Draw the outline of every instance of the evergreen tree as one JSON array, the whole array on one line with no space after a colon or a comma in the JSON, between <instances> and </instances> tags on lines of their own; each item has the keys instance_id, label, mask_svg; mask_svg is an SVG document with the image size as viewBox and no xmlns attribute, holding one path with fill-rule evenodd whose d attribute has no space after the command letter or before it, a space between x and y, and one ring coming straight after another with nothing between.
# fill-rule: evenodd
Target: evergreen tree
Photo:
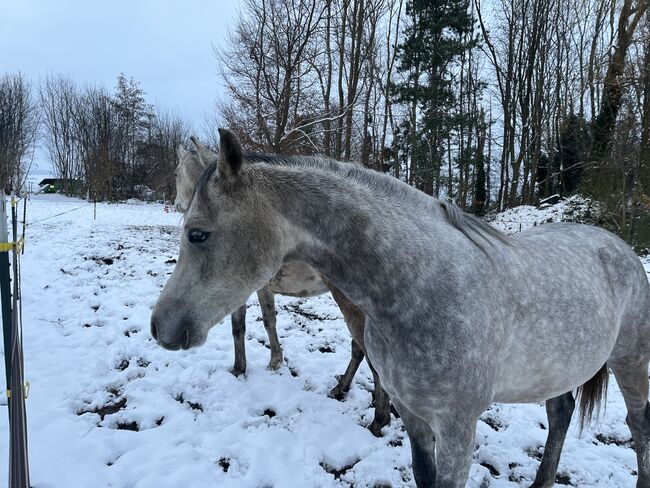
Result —
<instances>
[{"instance_id":1,"label":"evergreen tree","mask_svg":"<svg viewBox=\"0 0 650 488\"><path fill-rule=\"evenodd\" d=\"M132 78L127 78L121 73L118 77L114 96L111 102L117 115L118 125L118 147L121 148L117 163L119 167L115 174L113 187L119 194L132 193L135 185L142 184L146 171L146 163L140 155L140 149L146 145L151 136L150 132L151 124L154 118L154 110L146 101L145 92L137 81Z\"/></svg>"},{"instance_id":2,"label":"evergreen tree","mask_svg":"<svg viewBox=\"0 0 650 488\"><path fill-rule=\"evenodd\" d=\"M462 53L476 46L478 40L472 36L474 20L469 11L469 0L408 0L405 12L411 21L405 30L405 40L399 47L399 71L405 74L405 80L393 87L398 102L407 103L409 107L411 128L410 132L412 149L411 166L412 180L415 186L429 194L437 193L444 146L452 129L458 123L449 116L456 101L452 72L453 64Z\"/></svg>"}]
</instances>

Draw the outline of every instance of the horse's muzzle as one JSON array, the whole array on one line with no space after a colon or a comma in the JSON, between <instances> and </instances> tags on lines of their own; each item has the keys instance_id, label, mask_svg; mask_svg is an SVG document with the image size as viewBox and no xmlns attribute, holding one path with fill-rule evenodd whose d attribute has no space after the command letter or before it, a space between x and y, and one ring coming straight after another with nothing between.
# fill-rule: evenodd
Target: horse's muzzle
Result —
<instances>
[{"instance_id":1,"label":"horse's muzzle","mask_svg":"<svg viewBox=\"0 0 650 488\"><path fill-rule=\"evenodd\" d=\"M153 317L151 323L151 336L157 341L159 345L168 350L176 351L180 349L189 349L192 345L192 334L189 326L183 324L171 333L161 333L156 321Z\"/></svg>"}]
</instances>

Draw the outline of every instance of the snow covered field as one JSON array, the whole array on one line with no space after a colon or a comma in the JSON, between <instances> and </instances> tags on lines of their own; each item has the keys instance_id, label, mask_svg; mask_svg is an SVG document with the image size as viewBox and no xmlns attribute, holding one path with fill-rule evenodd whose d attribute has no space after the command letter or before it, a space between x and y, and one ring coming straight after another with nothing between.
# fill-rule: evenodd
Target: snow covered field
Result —
<instances>
[{"instance_id":1,"label":"snow covered field","mask_svg":"<svg viewBox=\"0 0 650 488\"><path fill-rule=\"evenodd\" d=\"M96 222L90 205L41 222L36 221L86 204L56 195L34 196L28 206L29 226L23 265L24 342L27 379L31 382L28 412L32 485L36 488L293 487L341 487L412 486L409 443L399 419L394 419L382 438L374 438L365 428L372 418L370 373L364 362L347 399L341 403L326 396L349 360L349 336L338 309L329 295L305 300L277 296L278 330L287 360L279 372L267 371L269 352L257 302L250 298L247 320L248 374L243 378L232 377L233 348L229 320L213 328L206 346L188 351L168 352L157 346L150 337L148 316L174 264L178 248L180 216L153 204L98 204ZM525 487L532 483L548 430L544 407L540 405L494 405L479 422L469 487ZM621 396L612 376L607 407L599 422L579 434L576 424L571 426L560 465L558 483L583 487L633 487L636 462ZM8 431L5 407L0 407L0 461L6 463ZM0 462L0 485L7 484L7 471ZM526 219L543 219L531 208L525 211ZM500 220L524 220L519 213Z\"/></svg>"}]
</instances>

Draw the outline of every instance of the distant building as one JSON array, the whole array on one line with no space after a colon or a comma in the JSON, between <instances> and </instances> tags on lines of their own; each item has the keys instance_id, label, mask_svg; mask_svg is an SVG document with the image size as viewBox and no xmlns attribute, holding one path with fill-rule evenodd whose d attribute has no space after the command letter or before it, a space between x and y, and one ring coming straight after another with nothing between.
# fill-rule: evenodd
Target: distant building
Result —
<instances>
[{"instance_id":1,"label":"distant building","mask_svg":"<svg viewBox=\"0 0 650 488\"><path fill-rule=\"evenodd\" d=\"M38 184L41 193L56 193L65 190L66 186L66 180L62 179L54 178L43 178ZM81 180L70 180L67 182L69 187L74 193L81 188L82 184Z\"/></svg>"}]
</instances>

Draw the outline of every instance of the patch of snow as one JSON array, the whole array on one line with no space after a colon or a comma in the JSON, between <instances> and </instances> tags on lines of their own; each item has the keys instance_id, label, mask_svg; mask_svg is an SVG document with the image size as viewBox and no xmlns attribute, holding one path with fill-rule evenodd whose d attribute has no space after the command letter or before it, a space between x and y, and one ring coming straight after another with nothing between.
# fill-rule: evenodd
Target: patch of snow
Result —
<instances>
[{"instance_id":1,"label":"patch of snow","mask_svg":"<svg viewBox=\"0 0 650 488\"><path fill-rule=\"evenodd\" d=\"M598 213L598 209L597 205L585 198L579 195L575 195L552 205L543 205L539 207L524 205L516 207L494 215L490 221L491 225L508 234L520 232L543 223L566 221L582 222L588 220Z\"/></svg>"}]
</instances>

